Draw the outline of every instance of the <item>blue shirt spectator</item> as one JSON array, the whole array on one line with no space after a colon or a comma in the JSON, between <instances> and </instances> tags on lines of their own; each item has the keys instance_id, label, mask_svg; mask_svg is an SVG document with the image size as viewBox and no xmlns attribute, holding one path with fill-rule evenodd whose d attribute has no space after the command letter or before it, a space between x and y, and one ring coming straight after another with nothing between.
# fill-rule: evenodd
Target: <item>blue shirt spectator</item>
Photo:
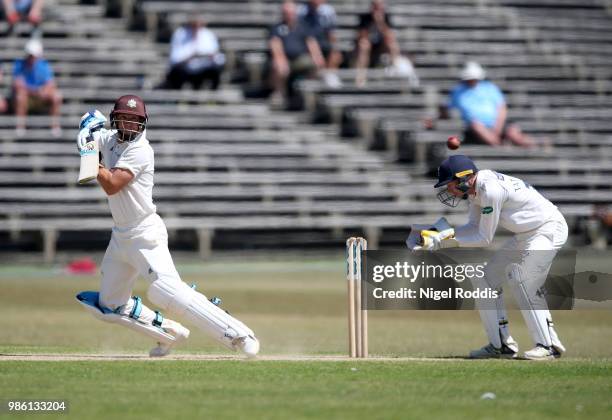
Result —
<instances>
[{"instance_id":1,"label":"blue shirt spectator","mask_svg":"<svg viewBox=\"0 0 612 420\"><path fill-rule=\"evenodd\" d=\"M26 117L32 100L35 107L45 106L49 107L49 113L52 118L52 136L57 137L61 136L60 111L62 100L62 96L56 85L53 72L48 61L43 59L43 46L39 38L32 38L25 45L25 58L15 60L13 70L13 97L16 120L16 137L23 137L26 132Z\"/></svg>"},{"instance_id":2,"label":"blue shirt spectator","mask_svg":"<svg viewBox=\"0 0 612 420\"><path fill-rule=\"evenodd\" d=\"M26 59L18 59L14 61L13 76L15 78L23 78L28 88L33 90L41 88L54 78L53 71L48 61L37 57L29 66Z\"/></svg>"},{"instance_id":3,"label":"blue shirt spectator","mask_svg":"<svg viewBox=\"0 0 612 420\"><path fill-rule=\"evenodd\" d=\"M23 14L28 12L32 6L32 0L13 0L14 7L17 12Z\"/></svg>"},{"instance_id":4,"label":"blue shirt spectator","mask_svg":"<svg viewBox=\"0 0 612 420\"><path fill-rule=\"evenodd\" d=\"M13 67L13 78L21 77L25 80L26 86L30 89L39 89L45 85L51 80L53 80L53 71L48 61L41 58L38 58L29 66L26 59L21 59L15 60L15 63Z\"/></svg>"},{"instance_id":5,"label":"blue shirt spectator","mask_svg":"<svg viewBox=\"0 0 612 420\"><path fill-rule=\"evenodd\" d=\"M456 86L451 92L448 106L459 110L464 123L468 125L475 121L480 122L488 128L494 128L498 114L500 105L505 104L505 100L502 92L496 85L489 81L484 80L479 82L473 87L463 82Z\"/></svg>"},{"instance_id":6,"label":"blue shirt spectator","mask_svg":"<svg viewBox=\"0 0 612 420\"><path fill-rule=\"evenodd\" d=\"M493 146L498 146L507 141L522 147L533 147L536 143L529 135L525 134L517 124L512 123L507 120L508 109L503 95L500 89L493 83L485 80L485 71L481 65L473 61L466 63L460 77L461 81L451 92L447 106L459 110L465 126L463 142L467 144L487 144ZM447 108L442 108L440 114L441 118L448 118ZM425 120L426 126L433 127L432 122Z\"/></svg>"}]
</instances>

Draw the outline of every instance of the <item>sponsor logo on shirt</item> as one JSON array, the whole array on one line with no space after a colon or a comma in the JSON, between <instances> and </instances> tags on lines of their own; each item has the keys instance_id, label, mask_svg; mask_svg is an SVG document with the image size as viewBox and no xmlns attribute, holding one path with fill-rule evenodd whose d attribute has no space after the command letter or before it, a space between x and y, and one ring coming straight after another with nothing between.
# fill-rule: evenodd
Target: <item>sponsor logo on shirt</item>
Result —
<instances>
[{"instance_id":1,"label":"sponsor logo on shirt","mask_svg":"<svg viewBox=\"0 0 612 420\"><path fill-rule=\"evenodd\" d=\"M489 206L482 208L482 214L491 214L493 211L493 207Z\"/></svg>"}]
</instances>

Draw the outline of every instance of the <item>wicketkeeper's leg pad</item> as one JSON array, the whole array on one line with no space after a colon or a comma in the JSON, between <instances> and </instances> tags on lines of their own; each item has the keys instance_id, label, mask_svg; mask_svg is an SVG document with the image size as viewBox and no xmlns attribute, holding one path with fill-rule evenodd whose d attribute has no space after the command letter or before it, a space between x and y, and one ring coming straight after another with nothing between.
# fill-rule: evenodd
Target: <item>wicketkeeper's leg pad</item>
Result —
<instances>
[{"instance_id":1,"label":"wicketkeeper's leg pad","mask_svg":"<svg viewBox=\"0 0 612 420\"><path fill-rule=\"evenodd\" d=\"M179 279L172 276L161 275L149 286L148 295L149 300L164 310L174 314L178 317L187 320L208 334L217 341L232 350L243 349L240 345L241 339L250 338L256 341L253 331L244 324L211 302L202 294L198 292Z\"/></svg>"},{"instance_id":2,"label":"wicketkeeper's leg pad","mask_svg":"<svg viewBox=\"0 0 612 420\"><path fill-rule=\"evenodd\" d=\"M497 348L501 348L503 343L515 351L519 351L510 335L508 325L508 318L504 303L503 290L500 288L496 289L498 293L498 298L482 298L476 299L476 305L479 310L479 314L486 332L489 342ZM475 277L471 279L474 288L489 288L491 287L485 278Z\"/></svg>"},{"instance_id":3,"label":"wicketkeeper's leg pad","mask_svg":"<svg viewBox=\"0 0 612 420\"><path fill-rule=\"evenodd\" d=\"M528 277L520 264L513 263L509 265L507 272L508 279L513 287L514 293L529 331L535 344L541 344L545 346L553 346L558 347L562 353L565 349L559 340L554 330L550 312L548 311L545 298L536 287L543 282L533 280Z\"/></svg>"},{"instance_id":4,"label":"wicketkeeper's leg pad","mask_svg":"<svg viewBox=\"0 0 612 420\"><path fill-rule=\"evenodd\" d=\"M158 312L154 312L142 304L139 297L134 297L126 304L114 310L104 307L99 304L99 292L93 291L85 291L79 293L76 297L83 307L95 317L103 321L113 323L119 324L148 336L159 342L172 345L181 340L185 339L189 335L176 337L165 331L162 327L164 320L163 316Z\"/></svg>"}]
</instances>

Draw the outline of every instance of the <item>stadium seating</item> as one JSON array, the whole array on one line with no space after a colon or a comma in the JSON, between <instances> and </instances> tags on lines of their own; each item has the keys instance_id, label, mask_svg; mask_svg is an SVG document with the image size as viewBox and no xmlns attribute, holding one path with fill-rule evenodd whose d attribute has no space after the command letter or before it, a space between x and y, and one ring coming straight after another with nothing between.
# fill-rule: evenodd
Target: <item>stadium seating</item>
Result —
<instances>
[{"instance_id":1,"label":"stadium seating","mask_svg":"<svg viewBox=\"0 0 612 420\"><path fill-rule=\"evenodd\" d=\"M612 35L610 15L595 1L506 0L478 2L468 0L396 1L390 6L402 48L411 54L422 82L418 89L399 78L389 78L382 69L370 71L366 89L353 86L354 70L341 69L344 87L333 91L317 81L305 81L301 86L307 109L300 113L271 111L264 100L245 100L236 73L249 73L248 83L257 82L266 47L266 28L277 19L277 1L140 1L146 32L127 31L136 17L127 1L120 19L106 18L104 3L84 6L75 0L58 0L43 24L45 56L52 61L64 98L62 113L63 139L50 139L47 116L30 116L26 137L17 139L9 116L0 116L0 229L5 249L42 249L47 261L54 260L56 247L77 247L72 238L90 230L105 239L112 222L103 192L96 185L75 186L79 160L73 140L79 115L91 107L108 113L115 98L129 92L144 96L150 113L149 136L156 152L156 202L176 244L209 255L212 248L305 247L336 246L349 234L365 234L374 248L381 243L400 247L411 223L429 221L444 213L456 224L464 220L461 209L448 209L436 201L429 176L433 168L446 154L444 139L460 130L460 123L452 120L440 122L434 130L425 130L420 121L438 110L465 59L478 59L507 94L511 117L532 135L551 139L550 147L536 152L505 148L465 147L459 150L475 157L479 165L519 174L560 205L576 233L595 205L612 203L612 191L607 181L612 170L608 146L612 141L612 97L610 93L612 55L605 51ZM219 92L165 91L154 90L166 70L167 45L155 42L164 23L173 26L192 13L202 13L219 36L230 63ZM351 50L357 13L367 8L367 1L333 0L338 13L340 46L346 53ZM21 55L26 28L17 27L20 37L0 38L0 57L4 62ZM541 17L549 12L560 25L553 25Z\"/></svg>"}]
</instances>

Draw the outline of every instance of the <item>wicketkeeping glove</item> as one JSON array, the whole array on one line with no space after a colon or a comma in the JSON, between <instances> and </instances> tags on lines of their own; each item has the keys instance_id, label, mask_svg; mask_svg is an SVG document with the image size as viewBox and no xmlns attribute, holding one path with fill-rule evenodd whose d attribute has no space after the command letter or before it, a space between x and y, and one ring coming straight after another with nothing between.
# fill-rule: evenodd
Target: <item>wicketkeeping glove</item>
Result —
<instances>
[{"instance_id":1,"label":"wicketkeeping glove","mask_svg":"<svg viewBox=\"0 0 612 420\"><path fill-rule=\"evenodd\" d=\"M449 228L444 230L440 232L435 230L421 230L421 250L435 251L444 248L456 247L458 245L454 239L454 235L455 233L453 228Z\"/></svg>"},{"instance_id":2,"label":"wicketkeeping glove","mask_svg":"<svg viewBox=\"0 0 612 420\"><path fill-rule=\"evenodd\" d=\"M459 245L454 236L454 229L443 216L433 224L413 224L411 227L411 232L406 241L407 247L413 251L419 251L423 250L434 251L443 248L457 247Z\"/></svg>"}]
</instances>

